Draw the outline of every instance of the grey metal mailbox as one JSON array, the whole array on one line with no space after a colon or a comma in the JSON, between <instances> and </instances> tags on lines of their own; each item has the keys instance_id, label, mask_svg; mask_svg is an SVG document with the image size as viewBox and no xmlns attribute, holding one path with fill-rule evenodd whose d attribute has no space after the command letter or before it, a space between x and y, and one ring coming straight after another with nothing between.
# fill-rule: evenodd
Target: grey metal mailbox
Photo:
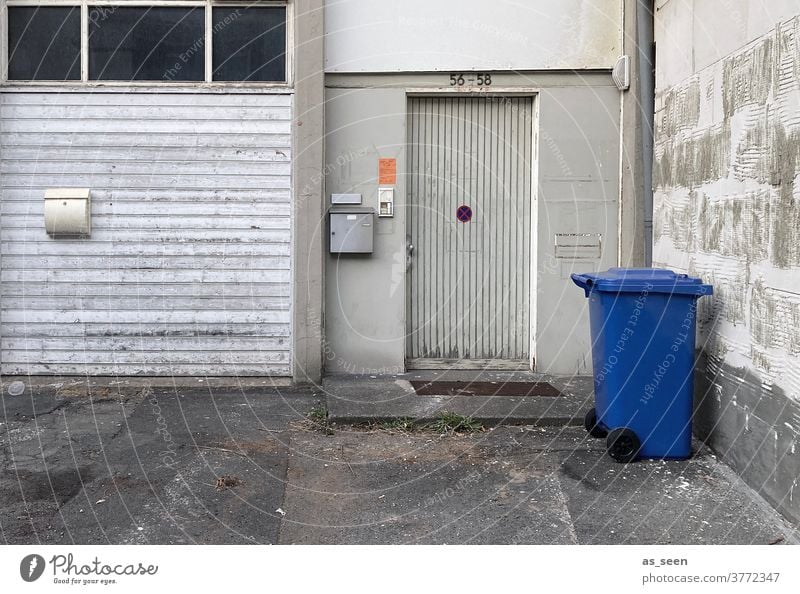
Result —
<instances>
[{"instance_id":1,"label":"grey metal mailbox","mask_svg":"<svg viewBox=\"0 0 800 594\"><path fill-rule=\"evenodd\" d=\"M374 215L374 209L367 207L351 207L337 206L331 208L329 215L330 219L330 253L349 254L373 253Z\"/></svg>"}]
</instances>

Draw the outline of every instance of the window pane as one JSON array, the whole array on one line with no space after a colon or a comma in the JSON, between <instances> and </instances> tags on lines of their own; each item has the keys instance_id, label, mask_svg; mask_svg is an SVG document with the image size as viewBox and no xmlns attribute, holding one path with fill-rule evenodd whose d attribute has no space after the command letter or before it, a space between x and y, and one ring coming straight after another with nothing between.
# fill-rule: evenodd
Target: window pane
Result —
<instances>
[{"instance_id":1,"label":"window pane","mask_svg":"<svg viewBox=\"0 0 800 594\"><path fill-rule=\"evenodd\" d=\"M80 7L54 7L16 6L8 8L8 51L9 55L8 74L9 80L43 80L48 81L80 80Z\"/></svg>"},{"instance_id":2,"label":"window pane","mask_svg":"<svg viewBox=\"0 0 800 594\"><path fill-rule=\"evenodd\" d=\"M175 7L90 7L90 15L96 10L97 18L89 18L89 79L96 80L137 81L204 81L204 9L200 7L187 8Z\"/></svg>"},{"instance_id":3,"label":"window pane","mask_svg":"<svg viewBox=\"0 0 800 594\"><path fill-rule=\"evenodd\" d=\"M225 7L212 8L213 68L213 80L222 81L259 81L282 82L286 80L286 7Z\"/></svg>"}]
</instances>

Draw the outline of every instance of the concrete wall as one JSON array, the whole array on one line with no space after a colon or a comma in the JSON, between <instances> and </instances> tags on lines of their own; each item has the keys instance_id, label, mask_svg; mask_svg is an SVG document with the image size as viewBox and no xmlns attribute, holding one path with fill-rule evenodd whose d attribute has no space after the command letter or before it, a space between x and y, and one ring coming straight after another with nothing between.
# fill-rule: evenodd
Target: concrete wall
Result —
<instances>
[{"instance_id":1,"label":"concrete wall","mask_svg":"<svg viewBox=\"0 0 800 594\"><path fill-rule=\"evenodd\" d=\"M744 0L669 0L656 2L657 81L655 163L654 264L698 274L715 286L715 298L701 301L702 372L698 374L697 431L762 494L789 517L800 520L800 498L796 492L800 470L800 453L796 446L800 428L800 216L798 173L800 145L800 8L795 0L752 2Z\"/></svg>"},{"instance_id":2,"label":"concrete wall","mask_svg":"<svg viewBox=\"0 0 800 594\"><path fill-rule=\"evenodd\" d=\"M523 2L508 0L489 2L482 0L407 0L400 2L385 0L326 0L326 72L414 72L452 70L517 70L611 68L621 52L622 0L527 0Z\"/></svg>"},{"instance_id":3,"label":"concrete wall","mask_svg":"<svg viewBox=\"0 0 800 594\"><path fill-rule=\"evenodd\" d=\"M292 377L296 383L315 383L321 380L322 368L324 282L324 236L320 233L324 216L324 107L323 39L324 35L324 0L294 0L294 41L296 48L294 63L295 110L292 125L294 154L292 175L293 183L293 212L295 225L292 239L293 273L292 332L293 338Z\"/></svg>"},{"instance_id":4,"label":"concrete wall","mask_svg":"<svg viewBox=\"0 0 800 594\"><path fill-rule=\"evenodd\" d=\"M537 88L537 123L538 183L534 188L537 214L536 308L534 315L537 369L554 373L587 373L591 366L584 294L570 283L569 274L606 268L615 264L618 256L619 146L620 97L608 73L541 74L496 74L493 88ZM362 193L366 205L375 207L379 157L392 157L398 160L395 219L377 219L375 251L371 256L327 257L324 365L330 371L356 373L402 373L404 357L406 273L405 180L407 90L438 89L448 86L445 74L412 75L328 75L326 85L326 194L345 192ZM556 257L555 234L602 233L602 257Z\"/></svg>"}]
</instances>

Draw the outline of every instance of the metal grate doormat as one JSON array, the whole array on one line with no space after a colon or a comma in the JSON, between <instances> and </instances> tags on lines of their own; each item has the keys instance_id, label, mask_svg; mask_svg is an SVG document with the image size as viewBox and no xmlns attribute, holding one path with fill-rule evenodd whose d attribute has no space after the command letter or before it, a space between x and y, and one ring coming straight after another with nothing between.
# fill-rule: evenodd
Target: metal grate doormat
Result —
<instances>
[{"instance_id":1,"label":"metal grate doormat","mask_svg":"<svg viewBox=\"0 0 800 594\"><path fill-rule=\"evenodd\" d=\"M415 380L410 382L418 395L425 396L534 396L556 397L562 395L559 390L547 382L498 382L478 381L474 382L462 381L427 381Z\"/></svg>"}]
</instances>

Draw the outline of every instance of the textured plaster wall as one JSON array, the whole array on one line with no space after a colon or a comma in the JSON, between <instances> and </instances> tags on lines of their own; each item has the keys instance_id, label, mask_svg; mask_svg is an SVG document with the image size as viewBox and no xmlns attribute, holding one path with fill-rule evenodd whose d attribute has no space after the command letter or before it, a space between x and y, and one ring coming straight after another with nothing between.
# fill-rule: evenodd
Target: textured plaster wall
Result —
<instances>
[{"instance_id":1,"label":"textured plaster wall","mask_svg":"<svg viewBox=\"0 0 800 594\"><path fill-rule=\"evenodd\" d=\"M654 182L654 264L697 274L714 285L715 297L700 301L700 344L704 345L698 376L696 427L699 433L775 506L794 519L800 518L800 449L796 446L800 435L800 145L800 3L732 0L670 0L657 3L656 22L657 71Z\"/></svg>"}]
</instances>

